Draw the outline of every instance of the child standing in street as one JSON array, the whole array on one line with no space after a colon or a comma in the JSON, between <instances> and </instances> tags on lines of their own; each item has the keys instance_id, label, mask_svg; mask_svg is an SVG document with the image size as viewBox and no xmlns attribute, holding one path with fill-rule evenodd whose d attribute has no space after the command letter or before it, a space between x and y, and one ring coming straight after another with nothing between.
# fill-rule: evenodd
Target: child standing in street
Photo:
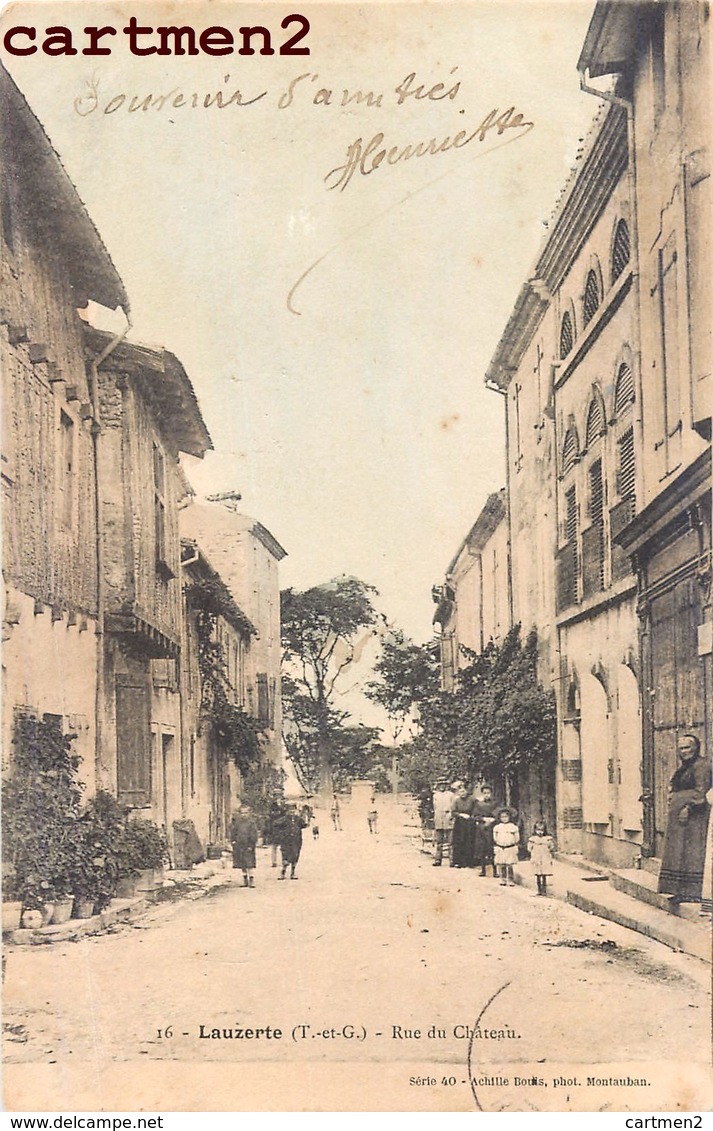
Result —
<instances>
[{"instance_id":1,"label":"child standing in street","mask_svg":"<svg viewBox=\"0 0 713 1131\"><path fill-rule=\"evenodd\" d=\"M501 881L501 886L509 885L514 886L513 866L518 861L518 848L520 837L518 826L514 823L511 811L504 807L499 813L498 820L493 827L494 855L494 863L500 869Z\"/></svg>"},{"instance_id":2,"label":"child standing in street","mask_svg":"<svg viewBox=\"0 0 713 1131\"><path fill-rule=\"evenodd\" d=\"M371 805L367 815L368 826L370 834L376 834L378 831L377 825L378 821L378 812L372 797Z\"/></svg>"},{"instance_id":3,"label":"child standing in street","mask_svg":"<svg viewBox=\"0 0 713 1131\"><path fill-rule=\"evenodd\" d=\"M545 821L538 821L535 825L531 836L528 842L528 849L532 866L536 876L537 884L537 896L547 896L547 877L552 875L552 870L554 846L553 838L548 835Z\"/></svg>"}]
</instances>

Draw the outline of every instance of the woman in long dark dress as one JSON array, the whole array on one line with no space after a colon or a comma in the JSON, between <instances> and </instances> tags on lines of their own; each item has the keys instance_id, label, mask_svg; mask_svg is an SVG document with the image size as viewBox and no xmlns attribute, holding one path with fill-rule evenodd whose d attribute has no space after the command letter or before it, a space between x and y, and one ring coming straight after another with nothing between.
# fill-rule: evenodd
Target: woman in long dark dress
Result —
<instances>
[{"instance_id":1,"label":"woman in long dark dress","mask_svg":"<svg viewBox=\"0 0 713 1131\"><path fill-rule=\"evenodd\" d=\"M242 869L243 876L243 885L251 888L255 886L254 873L256 865L256 848L258 833L257 826L247 806L241 806L240 810L234 814L231 823L231 837L233 856L233 867Z\"/></svg>"},{"instance_id":2,"label":"woman in long dark dress","mask_svg":"<svg viewBox=\"0 0 713 1131\"><path fill-rule=\"evenodd\" d=\"M675 903L701 901L708 825L710 807L706 799L706 793L711 787L711 768L707 761L700 757L700 742L696 736L687 734L679 738L678 751L681 764L672 776L670 786L668 816L658 888L659 893L670 894Z\"/></svg>"},{"instance_id":3,"label":"woman in long dark dress","mask_svg":"<svg viewBox=\"0 0 713 1131\"><path fill-rule=\"evenodd\" d=\"M497 869L494 863L493 827L498 813L502 807L495 802L490 786L483 786L481 799L473 801L474 837L473 860L475 867L480 867L482 876L486 876L486 867L489 863L493 869L493 875L497 876Z\"/></svg>"},{"instance_id":4,"label":"woman in long dark dress","mask_svg":"<svg viewBox=\"0 0 713 1131\"><path fill-rule=\"evenodd\" d=\"M296 866L300 856L302 845L302 830L306 826L306 822L298 812L294 804L289 804L281 817L276 824L276 832L281 854L282 866L278 879L282 880L286 879L286 871L289 864L290 867L290 879L296 879Z\"/></svg>"},{"instance_id":5,"label":"woman in long dark dress","mask_svg":"<svg viewBox=\"0 0 713 1131\"><path fill-rule=\"evenodd\" d=\"M451 847L451 867L472 867L474 862L473 847L474 824L473 819L473 801L467 788L463 782L457 782L452 786L456 796L452 806L453 824Z\"/></svg>"}]
</instances>

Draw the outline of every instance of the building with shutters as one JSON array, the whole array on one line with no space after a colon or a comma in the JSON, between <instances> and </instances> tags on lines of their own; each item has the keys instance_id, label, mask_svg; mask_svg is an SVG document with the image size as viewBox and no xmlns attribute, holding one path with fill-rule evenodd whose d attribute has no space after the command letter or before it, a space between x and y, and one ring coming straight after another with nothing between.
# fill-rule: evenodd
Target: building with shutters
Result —
<instances>
[{"instance_id":1,"label":"building with shutters","mask_svg":"<svg viewBox=\"0 0 713 1131\"><path fill-rule=\"evenodd\" d=\"M43 130L9 75L0 67L0 97L2 136L2 281L0 285L0 367L2 371L3 609L3 753L9 760L14 719L18 711L57 717L65 731L76 734L75 749L81 760L81 775L90 794L96 786L96 682L101 665L100 620L101 585L97 560L98 506L95 455L98 440L96 371L87 361L82 320L78 312L91 300L106 308L129 308L123 285L76 191Z\"/></svg>"},{"instance_id":2,"label":"building with shutters","mask_svg":"<svg viewBox=\"0 0 713 1131\"><path fill-rule=\"evenodd\" d=\"M710 758L712 617L711 604L711 389L710 172L710 9L704 2L613 5L599 1L593 14L578 65L585 88L606 87L628 113L637 228L632 232L632 256L639 279L640 363L634 370L636 396L635 427L637 431L636 510L619 524L615 541L636 569L639 624L637 659L641 676L643 719L643 854L655 871L666 826L668 784L676 763L676 738L686 732L697 735Z\"/></svg>"},{"instance_id":3,"label":"building with shutters","mask_svg":"<svg viewBox=\"0 0 713 1131\"><path fill-rule=\"evenodd\" d=\"M182 568L184 595L183 636L180 665L182 724L184 812L193 820L198 835L204 844L224 843L229 839L231 812L240 798L241 784L240 773L216 728L214 711L215 691L206 675L203 654L207 644L218 667L221 689L230 704L248 713L249 654L258 630L237 604L228 588L195 541L182 539Z\"/></svg>"},{"instance_id":4,"label":"building with shutters","mask_svg":"<svg viewBox=\"0 0 713 1131\"><path fill-rule=\"evenodd\" d=\"M97 787L111 791L123 805L143 810L171 836L173 821L188 815L182 750L179 666L183 616L179 522L179 508L193 495L178 462L181 451L200 458L212 446L190 380L178 359L170 352L123 341L112 350L97 371L99 389L97 475L101 517L97 555L101 577L102 657L98 695L97 732ZM86 327L85 336L88 356L98 356L111 342L111 335Z\"/></svg>"},{"instance_id":5,"label":"building with shutters","mask_svg":"<svg viewBox=\"0 0 713 1131\"><path fill-rule=\"evenodd\" d=\"M282 721L280 679L281 663L279 562L286 556L286 552L264 525L237 510L240 496L230 492L223 500L190 505L181 514L182 536L195 542L221 577L234 601L255 628L246 657L244 707L262 728L265 758L278 766L282 760L281 743Z\"/></svg>"},{"instance_id":6,"label":"building with shutters","mask_svg":"<svg viewBox=\"0 0 713 1131\"><path fill-rule=\"evenodd\" d=\"M452 690L458 668L469 661L463 649L480 654L489 641L500 643L511 626L511 587L506 493L504 489L489 496L481 512L448 567L443 584L434 587L433 596L436 606L433 621L439 628L440 636L441 682L444 690Z\"/></svg>"},{"instance_id":7,"label":"building with shutters","mask_svg":"<svg viewBox=\"0 0 713 1131\"><path fill-rule=\"evenodd\" d=\"M641 739L635 579L629 560L614 539L635 513L637 496L636 418L637 312L631 260L632 206L625 111L610 104L599 113L550 222L547 236L530 278L525 282L487 373L486 382L505 396L508 440L508 490L511 521L514 622L538 631L541 682L555 689L558 709L557 828L559 849L626 866L641 852Z\"/></svg>"}]
</instances>

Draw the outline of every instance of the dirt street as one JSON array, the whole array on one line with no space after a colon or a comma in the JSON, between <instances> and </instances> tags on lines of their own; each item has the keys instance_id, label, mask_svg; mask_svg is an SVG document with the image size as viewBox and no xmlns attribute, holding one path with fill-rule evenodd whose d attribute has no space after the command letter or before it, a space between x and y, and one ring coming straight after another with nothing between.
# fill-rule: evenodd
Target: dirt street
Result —
<instances>
[{"instance_id":1,"label":"dirt street","mask_svg":"<svg viewBox=\"0 0 713 1131\"><path fill-rule=\"evenodd\" d=\"M327 813L319 813L320 839L306 832L297 880L280 882L266 848L259 851L256 889L244 889L236 872L228 886L202 898L158 905L141 921L77 943L8 950L4 997L5 1103L12 1110L571 1110L705 1110L711 1100L709 971L701 962L521 887L506 888L471 871L435 867L421 850L415 816L399 801L379 802L379 832L370 835L365 814L342 807L343 831L334 831Z\"/></svg>"}]
</instances>

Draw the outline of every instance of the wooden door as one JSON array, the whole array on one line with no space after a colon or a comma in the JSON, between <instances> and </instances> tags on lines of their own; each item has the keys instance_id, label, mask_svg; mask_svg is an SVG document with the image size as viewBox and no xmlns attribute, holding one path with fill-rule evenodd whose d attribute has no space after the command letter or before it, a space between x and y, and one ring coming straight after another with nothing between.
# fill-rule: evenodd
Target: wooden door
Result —
<instances>
[{"instance_id":1,"label":"wooden door","mask_svg":"<svg viewBox=\"0 0 713 1131\"><path fill-rule=\"evenodd\" d=\"M677 764L677 737L688 731L703 739L704 715L704 696L702 663L697 653L697 629L700 622L700 607L698 585L693 577L681 579L676 586L651 601L651 654L653 705L653 751L652 768L654 835L653 843L654 855L660 856L666 827L668 786Z\"/></svg>"}]
</instances>

